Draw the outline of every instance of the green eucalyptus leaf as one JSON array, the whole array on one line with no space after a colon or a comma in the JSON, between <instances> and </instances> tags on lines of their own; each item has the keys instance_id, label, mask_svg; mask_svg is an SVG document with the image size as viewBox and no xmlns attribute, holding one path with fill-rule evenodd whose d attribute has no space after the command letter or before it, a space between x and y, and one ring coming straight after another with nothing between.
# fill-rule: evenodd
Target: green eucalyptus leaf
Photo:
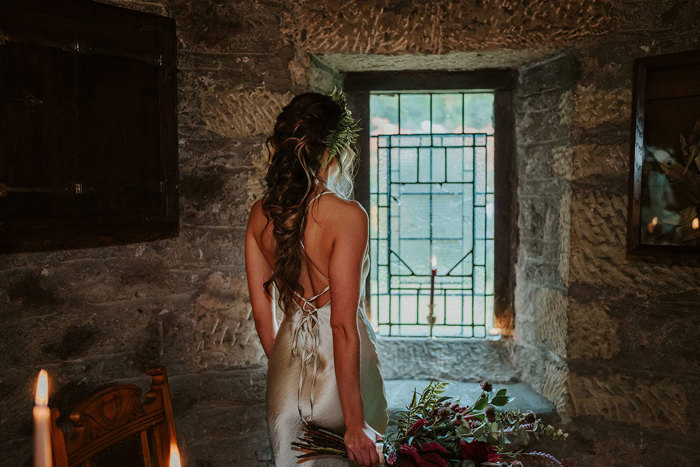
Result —
<instances>
[{"instance_id":1,"label":"green eucalyptus leaf","mask_svg":"<svg viewBox=\"0 0 700 467\"><path fill-rule=\"evenodd\" d=\"M512 400L510 397L503 395L497 395L491 400L491 404L495 406L501 406L505 405Z\"/></svg>"},{"instance_id":2,"label":"green eucalyptus leaf","mask_svg":"<svg viewBox=\"0 0 700 467\"><path fill-rule=\"evenodd\" d=\"M489 402L487 394L483 393L474 405L474 410L483 410Z\"/></svg>"}]
</instances>

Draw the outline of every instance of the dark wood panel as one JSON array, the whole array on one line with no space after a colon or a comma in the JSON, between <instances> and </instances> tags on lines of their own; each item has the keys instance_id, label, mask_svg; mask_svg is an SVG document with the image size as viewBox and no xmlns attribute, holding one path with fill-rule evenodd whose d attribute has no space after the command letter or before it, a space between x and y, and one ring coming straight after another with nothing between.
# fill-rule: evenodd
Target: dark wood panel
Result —
<instances>
[{"instance_id":1,"label":"dark wood panel","mask_svg":"<svg viewBox=\"0 0 700 467\"><path fill-rule=\"evenodd\" d=\"M14 251L85 247L169 237L178 234L178 198L175 27L172 19L83 0L0 1L0 29L6 39L0 46L0 251Z\"/></svg>"}]
</instances>

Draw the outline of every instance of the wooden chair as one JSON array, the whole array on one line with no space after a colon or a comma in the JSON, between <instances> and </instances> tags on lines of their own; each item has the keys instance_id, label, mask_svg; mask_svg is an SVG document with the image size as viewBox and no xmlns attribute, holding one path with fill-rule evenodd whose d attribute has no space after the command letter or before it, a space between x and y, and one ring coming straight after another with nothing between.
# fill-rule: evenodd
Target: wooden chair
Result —
<instances>
[{"instance_id":1,"label":"wooden chair","mask_svg":"<svg viewBox=\"0 0 700 467\"><path fill-rule=\"evenodd\" d=\"M114 385L98 392L87 400L79 403L69 416L73 427L72 433L65 433L55 422L60 415L58 409L51 409L51 438L54 467L106 467L119 466L168 467L171 443L176 443L176 433L166 371L163 366L148 370L152 378L150 388L142 402L140 387L130 384Z\"/></svg>"}]
</instances>

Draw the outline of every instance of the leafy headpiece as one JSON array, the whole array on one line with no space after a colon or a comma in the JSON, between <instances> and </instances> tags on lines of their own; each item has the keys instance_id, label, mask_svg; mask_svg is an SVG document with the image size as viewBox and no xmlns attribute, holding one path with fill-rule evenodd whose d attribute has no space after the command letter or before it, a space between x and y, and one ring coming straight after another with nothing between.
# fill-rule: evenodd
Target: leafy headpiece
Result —
<instances>
[{"instance_id":1,"label":"leafy headpiece","mask_svg":"<svg viewBox=\"0 0 700 467\"><path fill-rule=\"evenodd\" d=\"M324 143L329 149L328 159L324 162L324 167L336 156L341 154L343 150L347 149L357 152L357 140L361 128L358 121L352 117L352 113L347 106L347 100L345 95L342 90L334 86L334 90L330 95L331 99L339 105L342 110L342 114L336 129L330 131L328 135L324 140Z\"/></svg>"}]
</instances>

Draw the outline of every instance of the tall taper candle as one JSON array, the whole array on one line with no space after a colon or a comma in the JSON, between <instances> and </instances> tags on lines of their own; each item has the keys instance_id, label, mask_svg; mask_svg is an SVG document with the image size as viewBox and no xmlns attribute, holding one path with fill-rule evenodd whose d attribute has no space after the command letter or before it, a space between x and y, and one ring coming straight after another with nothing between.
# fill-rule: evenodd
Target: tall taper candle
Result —
<instances>
[{"instance_id":1,"label":"tall taper candle","mask_svg":"<svg viewBox=\"0 0 700 467\"><path fill-rule=\"evenodd\" d=\"M171 441L170 450L169 467L181 467L181 460L179 450L176 443L172 442Z\"/></svg>"},{"instance_id":2,"label":"tall taper candle","mask_svg":"<svg viewBox=\"0 0 700 467\"><path fill-rule=\"evenodd\" d=\"M42 369L39 374L36 391L35 400L35 407L33 408L34 426L34 467L51 467L52 463L50 439L50 410L48 406L48 376L46 371Z\"/></svg>"}]
</instances>

